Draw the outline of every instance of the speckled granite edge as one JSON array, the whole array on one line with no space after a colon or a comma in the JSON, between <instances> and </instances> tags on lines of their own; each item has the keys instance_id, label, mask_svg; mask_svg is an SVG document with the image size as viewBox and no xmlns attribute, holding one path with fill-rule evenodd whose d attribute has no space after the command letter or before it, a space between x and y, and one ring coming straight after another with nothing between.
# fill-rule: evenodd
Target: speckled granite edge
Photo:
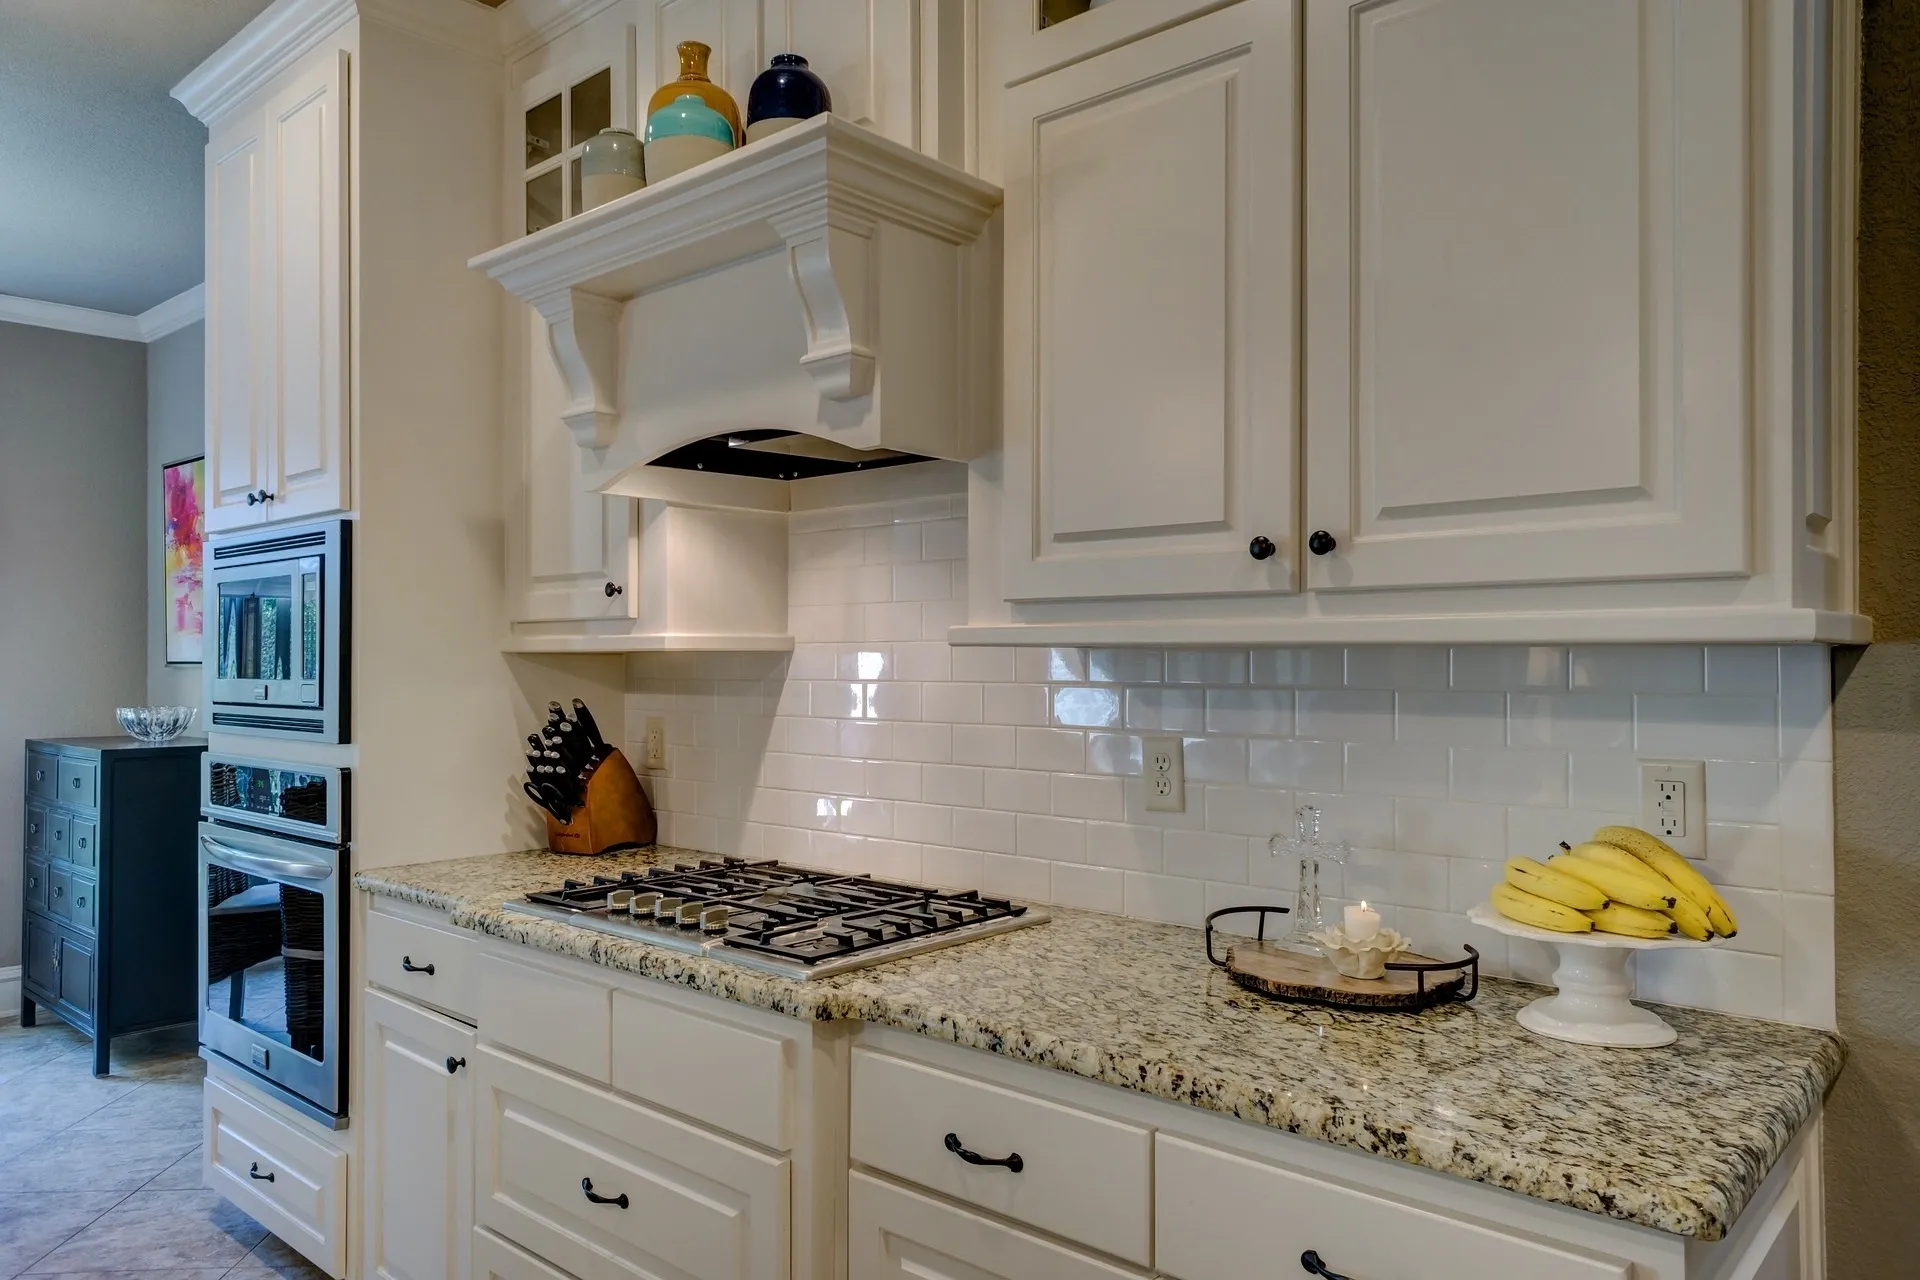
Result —
<instances>
[{"instance_id":1,"label":"speckled granite edge","mask_svg":"<svg viewBox=\"0 0 1920 1280\"><path fill-rule=\"evenodd\" d=\"M1138 926L1086 913L1057 911L1053 924L853 974L804 983L503 910L497 887L473 894L411 882L406 867L356 874L354 884L365 891L448 912L451 924L477 933L804 1020L855 1020L888 1026L1311 1138L1403 1161L1540 1199L1705 1241L1722 1239L1829 1089L1845 1063L1845 1044L1829 1033L1803 1032L1812 1042L1804 1064L1777 1081L1764 1115L1740 1117L1747 1127L1733 1143L1718 1135L1711 1149L1688 1155L1688 1135L1676 1133L1658 1150L1632 1151L1608 1169L1591 1133L1529 1108L1498 1116L1500 1140L1424 1128L1418 1117L1395 1116L1395 1102L1347 1079L1315 1088L1272 1078L1282 1064L1261 1055L1263 1074L1206 1065L1201 1051L1189 1063L1140 1049L1117 1032L1112 1043L1040 1029L1046 1011L986 1012L964 1010L935 992L928 968L972 966L974 984L994 970L990 951L1020 949L1026 973L1046 933L1068 950L1099 932ZM1221 1015L1249 1013L1308 1033L1380 1027L1379 1015L1351 1015L1266 1001L1201 968ZM1561 1057L1596 1053L1595 1064L1630 1065L1642 1051L1590 1050L1533 1039L1513 1026L1510 1016L1539 990L1489 980L1473 1013L1427 1014L1441 1035L1446 1017L1490 1015L1519 1044ZM1679 1049L1738 1054L1727 1029L1763 1025L1685 1009L1661 1010L1683 1034ZM1405 1029L1380 1055L1406 1055ZM1503 1112L1500 1099L1481 1098L1486 1110ZM1707 1092L1697 1102L1711 1116L1714 1099Z\"/></svg>"}]
</instances>

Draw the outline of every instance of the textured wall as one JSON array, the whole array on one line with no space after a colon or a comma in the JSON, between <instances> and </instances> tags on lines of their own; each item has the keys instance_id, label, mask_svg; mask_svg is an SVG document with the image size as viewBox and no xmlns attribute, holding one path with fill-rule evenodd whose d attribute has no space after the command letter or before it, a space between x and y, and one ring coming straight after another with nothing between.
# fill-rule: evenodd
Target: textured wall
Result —
<instances>
[{"instance_id":1,"label":"textured wall","mask_svg":"<svg viewBox=\"0 0 1920 1280\"><path fill-rule=\"evenodd\" d=\"M200 705L202 698L202 668L197 665L167 666L165 654L165 598L161 580L163 504L160 475L162 466L204 453L204 324L191 324L147 346L147 530L150 601L147 635L147 702L157 705ZM204 732L204 721L194 727L196 732Z\"/></svg>"},{"instance_id":2,"label":"textured wall","mask_svg":"<svg viewBox=\"0 0 1920 1280\"><path fill-rule=\"evenodd\" d=\"M1920 961L1920 788L1920 547L1920 5L1910 0L1865 0L1859 258L1859 502L1862 606L1875 620L1877 643L1869 649L1836 654L1835 730L1837 1014L1853 1055L1830 1103L1827 1155L1829 1275L1887 1276L1910 1274L1920 1253L1920 1218L1912 1212L1911 1191L1920 1184L1920 1003L1913 974Z\"/></svg>"},{"instance_id":3,"label":"textured wall","mask_svg":"<svg viewBox=\"0 0 1920 1280\"><path fill-rule=\"evenodd\" d=\"M0 596L0 834L0 968L19 963L20 895L23 765L20 745L26 737L117 732L112 708L144 698L146 674L143 639L149 589L145 555L145 354L141 344L0 323Z\"/></svg>"}]
</instances>

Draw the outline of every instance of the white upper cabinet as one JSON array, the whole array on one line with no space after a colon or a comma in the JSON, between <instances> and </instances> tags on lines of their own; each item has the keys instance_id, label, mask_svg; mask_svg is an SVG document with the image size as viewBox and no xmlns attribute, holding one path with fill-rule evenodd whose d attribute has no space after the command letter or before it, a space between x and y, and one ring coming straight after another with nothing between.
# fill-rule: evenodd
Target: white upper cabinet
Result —
<instances>
[{"instance_id":1,"label":"white upper cabinet","mask_svg":"<svg viewBox=\"0 0 1920 1280\"><path fill-rule=\"evenodd\" d=\"M1014 87L1005 101L1006 272L1005 353L1006 596L1012 600L1285 592L1293 589L1296 408L1297 9L1292 0L1246 1Z\"/></svg>"},{"instance_id":2,"label":"white upper cabinet","mask_svg":"<svg viewBox=\"0 0 1920 1280\"><path fill-rule=\"evenodd\" d=\"M1750 248L1747 0L1654 0L1545 5L1533 0L1369 0L1309 5L1307 16L1306 527L1331 534L1336 549L1307 560L1310 587L1332 589L1735 575L1750 570L1748 465L1755 409L1746 350Z\"/></svg>"},{"instance_id":3,"label":"white upper cabinet","mask_svg":"<svg viewBox=\"0 0 1920 1280\"><path fill-rule=\"evenodd\" d=\"M207 525L210 532L256 523L264 513L257 495L268 483L267 439L257 426L265 403L252 346L260 290L258 244L261 235L263 170L263 112L244 112L219 123L211 130L207 147L206 208L207 333L205 342L207 486Z\"/></svg>"}]
</instances>

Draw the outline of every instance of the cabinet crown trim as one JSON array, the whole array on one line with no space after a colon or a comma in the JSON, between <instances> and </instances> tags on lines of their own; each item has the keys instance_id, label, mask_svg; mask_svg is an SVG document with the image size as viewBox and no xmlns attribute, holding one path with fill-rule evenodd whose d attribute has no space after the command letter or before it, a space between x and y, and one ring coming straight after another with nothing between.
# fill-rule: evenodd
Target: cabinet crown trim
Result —
<instances>
[{"instance_id":1,"label":"cabinet crown trim","mask_svg":"<svg viewBox=\"0 0 1920 1280\"><path fill-rule=\"evenodd\" d=\"M793 373L811 381L822 404L874 398L883 358L877 299L892 263L885 246L890 234L965 250L975 242L1003 198L999 188L848 121L825 114L471 260L471 265L541 312L568 400L562 416L583 449L603 450L620 443L619 457L638 466L703 435L635 430L633 440L622 440L620 324L625 302L667 284L785 250L795 306L806 327L806 350ZM873 413L853 430L831 434L820 422L847 419L839 411L782 424L859 448L893 447L956 461L970 460L978 433L958 432L946 442L895 442ZM965 362L970 335L947 313L952 303L931 290L926 306L944 312L921 325L890 314L889 333L934 333L954 339L952 350L922 353L917 361ZM980 308L967 289L965 311L976 318Z\"/></svg>"}]
</instances>

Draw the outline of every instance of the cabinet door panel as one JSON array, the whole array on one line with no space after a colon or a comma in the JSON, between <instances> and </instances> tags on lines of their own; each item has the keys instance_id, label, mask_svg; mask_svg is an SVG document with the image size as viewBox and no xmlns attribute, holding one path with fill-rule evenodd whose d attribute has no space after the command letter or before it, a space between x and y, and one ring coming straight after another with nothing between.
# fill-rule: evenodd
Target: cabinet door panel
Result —
<instances>
[{"instance_id":1,"label":"cabinet door panel","mask_svg":"<svg viewBox=\"0 0 1920 1280\"><path fill-rule=\"evenodd\" d=\"M732 95L744 119L748 91L753 79L767 65L761 44L767 0L641 0L638 61L641 71L638 96L642 111L654 90L679 76L677 44L693 39L711 47L709 77Z\"/></svg>"},{"instance_id":2,"label":"cabinet door panel","mask_svg":"<svg viewBox=\"0 0 1920 1280\"><path fill-rule=\"evenodd\" d=\"M475 1040L473 1030L390 997L366 993L368 1064L366 1272L390 1280L465 1280L472 1223L472 1094L470 1066Z\"/></svg>"},{"instance_id":3,"label":"cabinet door panel","mask_svg":"<svg viewBox=\"0 0 1920 1280\"><path fill-rule=\"evenodd\" d=\"M1287 591L1293 588L1293 454L1295 447L1295 8L1288 0L1251 0L1017 87L1008 94L1007 269L1007 595L1016 600ZM1255 535L1271 538L1282 554L1256 561L1247 548Z\"/></svg>"},{"instance_id":4,"label":"cabinet door panel","mask_svg":"<svg viewBox=\"0 0 1920 1280\"><path fill-rule=\"evenodd\" d=\"M64 937L59 940L57 988L60 1002L84 1015L91 1016L94 1011L94 966L95 954L92 948L71 937Z\"/></svg>"},{"instance_id":5,"label":"cabinet door panel","mask_svg":"<svg viewBox=\"0 0 1920 1280\"><path fill-rule=\"evenodd\" d=\"M850 1176L849 1280L1117 1280L1138 1275L1050 1241L856 1172Z\"/></svg>"},{"instance_id":6,"label":"cabinet door panel","mask_svg":"<svg viewBox=\"0 0 1920 1280\"><path fill-rule=\"evenodd\" d=\"M271 408L268 418L274 495L269 514L275 518L312 516L346 509L348 502L344 216L346 169L344 119L347 61L345 51L329 49L303 73L294 76L268 106L272 288L269 320Z\"/></svg>"},{"instance_id":7,"label":"cabinet door panel","mask_svg":"<svg viewBox=\"0 0 1920 1280\"><path fill-rule=\"evenodd\" d=\"M1745 572L1750 394L1747 348L1746 6L1739 0L1543 5L1527 0L1372 0L1312 7L1307 24L1307 526L1334 534L1338 551L1309 561L1309 585L1317 589L1696 576Z\"/></svg>"},{"instance_id":8,"label":"cabinet door panel","mask_svg":"<svg viewBox=\"0 0 1920 1280\"><path fill-rule=\"evenodd\" d=\"M60 962L59 958L60 938L50 923L29 913L24 921L24 978L27 988L42 999L57 999L59 995ZM44 867L41 872L44 879Z\"/></svg>"},{"instance_id":9,"label":"cabinet door panel","mask_svg":"<svg viewBox=\"0 0 1920 1280\"><path fill-rule=\"evenodd\" d=\"M206 421L206 522L209 532L256 523L263 512L245 499L265 485L267 479L263 434L256 429L264 404L257 381L254 332L263 282L256 273L261 228L263 168L262 112L239 111L212 130L207 148L205 405Z\"/></svg>"}]
</instances>

